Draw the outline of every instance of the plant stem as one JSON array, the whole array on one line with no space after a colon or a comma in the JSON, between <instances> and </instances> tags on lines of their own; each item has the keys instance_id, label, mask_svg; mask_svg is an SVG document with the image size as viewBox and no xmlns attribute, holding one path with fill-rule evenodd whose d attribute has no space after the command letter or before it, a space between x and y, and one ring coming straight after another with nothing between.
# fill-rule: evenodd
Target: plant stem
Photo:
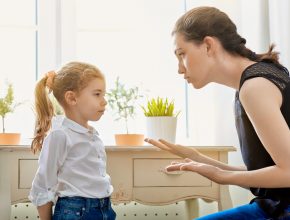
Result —
<instances>
[{"instance_id":1,"label":"plant stem","mask_svg":"<svg viewBox=\"0 0 290 220\"><path fill-rule=\"evenodd\" d=\"M4 134L5 132L5 128L4 121L4 117L2 115L2 130Z\"/></svg>"},{"instance_id":2,"label":"plant stem","mask_svg":"<svg viewBox=\"0 0 290 220\"><path fill-rule=\"evenodd\" d=\"M125 122L126 126L126 130L127 134L129 133L128 130L128 121L126 117Z\"/></svg>"}]
</instances>

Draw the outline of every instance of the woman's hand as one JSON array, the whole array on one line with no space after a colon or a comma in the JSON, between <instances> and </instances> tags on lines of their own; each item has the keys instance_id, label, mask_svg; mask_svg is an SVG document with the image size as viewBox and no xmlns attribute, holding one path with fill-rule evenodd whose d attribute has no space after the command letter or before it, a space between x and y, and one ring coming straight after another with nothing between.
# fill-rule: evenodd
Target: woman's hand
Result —
<instances>
[{"instance_id":1,"label":"woman's hand","mask_svg":"<svg viewBox=\"0 0 290 220\"><path fill-rule=\"evenodd\" d=\"M172 162L171 165L167 166L166 169L168 172L175 171L188 171L195 172L217 183L223 184L222 182L221 175L223 172L223 170L222 170L217 167L210 165L202 163L197 162L187 158L183 161L179 162Z\"/></svg>"},{"instance_id":2,"label":"woman's hand","mask_svg":"<svg viewBox=\"0 0 290 220\"><path fill-rule=\"evenodd\" d=\"M162 139L157 140L146 138L145 141L146 142L151 144L161 149L169 152L183 158L189 158L195 161L199 161L199 159L200 153L196 150L194 148L182 146L183 145L173 144L168 142Z\"/></svg>"}]
</instances>

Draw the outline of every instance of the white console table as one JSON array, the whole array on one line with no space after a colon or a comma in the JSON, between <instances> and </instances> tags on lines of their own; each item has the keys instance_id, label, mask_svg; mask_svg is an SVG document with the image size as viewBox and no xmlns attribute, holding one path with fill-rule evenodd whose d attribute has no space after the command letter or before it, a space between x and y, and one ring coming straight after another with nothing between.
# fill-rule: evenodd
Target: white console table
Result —
<instances>
[{"instance_id":1,"label":"white console table","mask_svg":"<svg viewBox=\"0 0 290 220\"><path fill-rule=\"evenodd\" d=\"M176 156L152 146L132 147L124 147L106 146L107 158L107 172L111 177L114 188L114 192L111 197L114 204L119 203L134 201L144 204L151 205L164 205L173 203L182 200L186 200L188 220L198 216L198 212L196 209L196 198L202 198L208 200L217 201L219 210L224 210L232 207L232 203L228 187L229 186L217 184L195 173L185 172L165 173L160 171L173 160L181 160ZM33 178L37 168L38 155L33 155L30 150L30 146L0 146L0 212L1 220L10 220L11 208L11 204L27 201L27 198L31 184ZM208 156L223 162L227 163L228 159L228 152L235 151L234 147L215 146L217 147L194 147Z\"/></svg>"}]
</instances>

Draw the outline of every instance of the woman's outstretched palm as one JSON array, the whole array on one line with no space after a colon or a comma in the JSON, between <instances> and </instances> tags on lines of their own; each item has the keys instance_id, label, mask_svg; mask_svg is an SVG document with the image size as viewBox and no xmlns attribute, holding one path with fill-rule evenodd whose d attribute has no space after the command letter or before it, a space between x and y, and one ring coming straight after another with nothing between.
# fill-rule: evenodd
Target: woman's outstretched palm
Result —
<instances>
[{"instance_id":1,"label":"woman's outstretched palm","mask_svg":"<svg viewBox=\"0 0 290 220\"><path fill-rule=\"evenodd\" d=\"M195 161L199 161L198 160L200 153L196 150L194 148L182 146L183 145L173 144L168 142L162 139L158 140L159 141L152 139L146 138L145 141L146 142L151 144L163 150L165 150L180 157L185 158L189 158Z\"/></svg>"}]
</instances>

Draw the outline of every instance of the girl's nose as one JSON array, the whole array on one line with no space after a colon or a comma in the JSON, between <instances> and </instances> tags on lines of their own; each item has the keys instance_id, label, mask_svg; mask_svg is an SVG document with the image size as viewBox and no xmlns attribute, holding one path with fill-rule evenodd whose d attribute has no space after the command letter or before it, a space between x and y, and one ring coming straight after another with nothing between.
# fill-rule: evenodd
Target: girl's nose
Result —
<instances>
[{"instance_id":1,"label":"girl's nose","mask_svg":"<svg viewBox=\"0 0 290 220\"><path fill-rule=\"evenodd\" d=\"M107 101L104 97L103 102L102 104L105 105L103 106L107 105Z\"/></svg>"}]
</instances>

